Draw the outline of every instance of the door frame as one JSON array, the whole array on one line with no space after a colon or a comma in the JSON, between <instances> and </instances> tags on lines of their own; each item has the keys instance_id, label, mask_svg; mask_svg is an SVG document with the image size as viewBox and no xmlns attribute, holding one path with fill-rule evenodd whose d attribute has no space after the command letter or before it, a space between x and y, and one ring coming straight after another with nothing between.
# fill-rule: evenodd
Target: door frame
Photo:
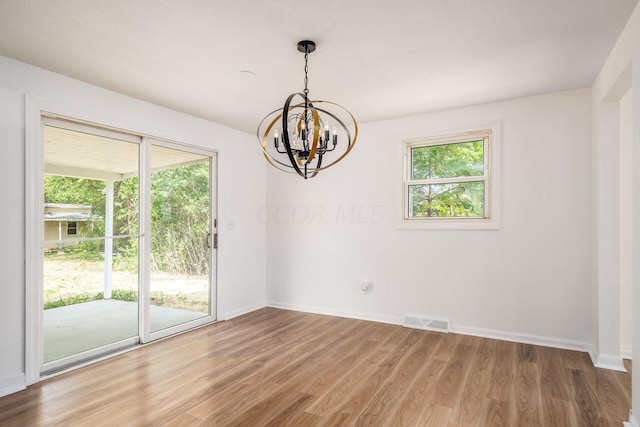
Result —
<instances>
[{"instance_id":1,"label":"door frame","mask_svg":"<svg viewBox=\"0 0 640 427\"><path fill-rule=\"evenodd\" d=\"M25 253L25 312L24 327L25 339L24 352L25 382L27 386L38 382L48 376L40 374L43 363L43 264L43 255L40 246L43 239L42 214L45 205L42 199L44 167L43 120L44 116L69 120L76 123L128 133L142 137L140 153L140 188L146 188L148 180L146 169L150 164L150 143L144 143L145 138L172 144L181 149L202 152L211 157L210 177L211 181L211 234L217 233L217 202L218 167L216 150L177 142L152 134L157 132L145 132L136 130L137 126L123 119L115 120L98 113L71 106L63 106L25 95ZM217 281L217 249L212 246L210 255L211 285L211 314L203 324L212 323L216 319L218 310ZM162 336L146 334L139 323L139 335L133 341L114 343L113 348L106 346L102 348L100 353L107 357L117 353L106 354L103 350L117 351L122 349L123 345L133 346L137 343L144 343L183 331L170 328L159 332L169 331ZM146 232L143 219L148 215L146 202L142 202L140 208L140 232L142 236L140 242L143 248ZM149 278L139 269L139 301L149 293L142 290L150 285L146 282L140 282ZM72 369L103 358L96 354L95 359L71 366L66 369ZM141 201L148 196L148 191L142 190ZM199 324L192 324L184 330L202 326ZM81 354L92 357L92 350ZM149 304L140 304L139 313L142 309ZM140 256L139 263L143 262Z\"/></svg>"}]
</instances>

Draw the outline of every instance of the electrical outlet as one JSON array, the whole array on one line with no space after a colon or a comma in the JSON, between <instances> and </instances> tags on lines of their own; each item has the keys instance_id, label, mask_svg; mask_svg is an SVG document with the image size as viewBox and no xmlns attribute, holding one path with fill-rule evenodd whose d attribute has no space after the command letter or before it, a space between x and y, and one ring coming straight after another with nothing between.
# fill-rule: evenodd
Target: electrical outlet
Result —
<instances>
[{"instance_id":1,"label":"electrical outlet","mask_svg":"<svg viewBox=\"0 0 640 427\"><path fill-rule=\"evenodd\" d=\"M371 283L367 280L363 280L361 283L361 289L363 293L367 293L371 291Z\"/></svg>"}]
</instances>

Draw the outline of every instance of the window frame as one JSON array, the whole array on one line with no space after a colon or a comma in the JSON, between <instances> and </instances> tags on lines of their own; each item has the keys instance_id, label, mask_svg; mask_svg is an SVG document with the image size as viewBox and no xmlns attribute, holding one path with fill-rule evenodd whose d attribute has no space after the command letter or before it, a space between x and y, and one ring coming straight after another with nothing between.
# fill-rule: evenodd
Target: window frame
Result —
<instances>
[{"instance_id":1,"label":"window frame","mask_svg":"<svg viewBox=\"0 0 640 427\"><path fill-rule=\"evenodd\" d=\"M76 221L67 221L67 223L66 232L67 236L78 236L78 222ZM73 232L69 231L73 230Z\"/></svg>"},{"instance_id":2,"label":"window frame","mask_svg":"<svg viewBox=\"0 0 640 427\"><path fill-rule=\"evenodd\" d=\"M425 229L495 230L501 229L501 121L493 121L472 125L443 128L439 130L420 131L399 135L401 142L401 172L402 192L398 200L398 209L396 229L420 230ZM461 182L485 181L484 205L484 217L421 217L415 218L409 217L409 191L410 185L423 184L441 184ZM442 145L476 141L485 139L484 158L484 175L420 180L411 180L411 149L417 147Z\"/></svg>"}]
</instances>

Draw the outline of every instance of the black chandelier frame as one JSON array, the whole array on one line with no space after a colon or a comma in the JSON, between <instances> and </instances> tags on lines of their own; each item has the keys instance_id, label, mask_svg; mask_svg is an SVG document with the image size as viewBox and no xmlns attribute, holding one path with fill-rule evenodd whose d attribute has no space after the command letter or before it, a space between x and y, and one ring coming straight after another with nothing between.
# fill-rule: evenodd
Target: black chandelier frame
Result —
<instances>
[{"instance_id":1,"label":"black chandelier frame","mask_svg":"<svg viewBox=\"0 0 640 427\"><path fill-rule=\"evenodd\" d=\"M310 100L308 94L308 55L316 49L314 41L304 40L298 43L298 51L305 53L305 68L304 91L292 94L287 97L283 107L275 110L265 116L258 126L257 134L266 160L273 166L280 170L291 173L296 173L306 179L315 177L320 170L326 169L334 165L344 158L352 149L355 144L358 133L358 126L355 117L344 107L331 101L315 100ZM347 137L343 153L332 161L323 165L324 156L338 148L338 135L335 125L332 138L328 126L329 118L339 127ZM288 163L277 159L268 150L268 142L269 136L276 127L273 140L275 152L287 155ZM341 110L347 115L342 119L334 112L327 110L333 106ZM277 123L281 121L282 141L284 149L280 149L280 142L277 131ZM353 137L343 119L347 117L352 121L354 129ZM295 103L295 97L301 97L300 102ZM272 117L264 129L265 123ZM292 141L292 135L298 137Z\"/></svg>"}]
</instances>

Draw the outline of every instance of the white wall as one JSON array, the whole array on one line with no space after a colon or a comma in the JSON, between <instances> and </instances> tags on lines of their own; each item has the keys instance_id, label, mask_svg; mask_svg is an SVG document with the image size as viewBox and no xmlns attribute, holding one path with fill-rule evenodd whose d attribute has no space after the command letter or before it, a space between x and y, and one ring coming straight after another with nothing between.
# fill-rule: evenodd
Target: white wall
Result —
<instances>
[{"instance_id":1,"label":"white wall","mask_svg":"<svg viewBox=\"0 0 640 427\"><path fill-rule=\"evenodd\" d=\"M633 138L632 154L633 158L633 199L632 203L633 219L632 230L619 229L614 231L618 236L626 232L633 234L632 251L632 317L632 343L634 359L639 360L640 342L640 270L640 187L640 114L640 51L640 4L634 11L594 84L592 91L593 113L593 139L594 152L604 152L613 144L613 150L618 152L615 139L601 138L601 128L609 125L602 117L602 111L606 104L615 101L619 102L627 91L632 88L632 108L631 115ZM619 322L619 308L607 304L607 294L615 293L617 289L611 289L598 280L594 280L594 319L605 327ZM640 370L634 370L632 378L632 410L640 411ZM593 344L599 345L602 340L607 338L608 330L602 327L594 328ZM603 256L607 259L608 254L600 252L597 242L594 246L594 264L601 264ZM596 183L611 178L603 175L603 171L596 168L594 175ZM610 168L606 171L609 175L620 174L617 170ZM594 234L603 234L594 221ZM597 194L597 185L594 189L594 199L597 200L601 195ZM637 417L631 416L632 425L637 425ZM619 258L610 261L620 266ZM616 349L608 348L604 351L613 351ZM599 209L597 202L593 210Z\"/></svg>"},{"instance_id":2,"label":"white wall","mask_svg":"<svg viewBox=\"0 0 640 427\"><path fill-rule=\"evenodd\" d=\"M268 223L267 287L269 305L400 323L405 313L450 320L457 331L584 349L591 343L591 132L590 89L585 89L363 124L356 148L339 164L308 181L268 168L268 207L262 211L259 219ZM429 230L398 230L396 216L401 198L401 134L497 120L502 121L502 229L497 231ZM371 280L374 291L364 296L359 287L362 279Z\"/></svg>"},{"instance_id":3,"label":"white wall","mask_svg":"<svg viewBox=\"0 0 640 427\"><path fill-rule=\"evenodd\" d=\"M258 221L255 214L266 201L265 166L254 136L140 101L33 67L4 57L0 57L0 129L2 152L0 156L0 222L5 230L0 241L0 358L0 396L24 386L25 262L25 98L79 112L93 118L131 130L211 149L218 151L218 209L219 225L218 276L218 318L223 319L263 306L266 300L266 226ZM235 220L235 230L228 230L226 226L229 220Z\"/></svg>"}]
</instances>

